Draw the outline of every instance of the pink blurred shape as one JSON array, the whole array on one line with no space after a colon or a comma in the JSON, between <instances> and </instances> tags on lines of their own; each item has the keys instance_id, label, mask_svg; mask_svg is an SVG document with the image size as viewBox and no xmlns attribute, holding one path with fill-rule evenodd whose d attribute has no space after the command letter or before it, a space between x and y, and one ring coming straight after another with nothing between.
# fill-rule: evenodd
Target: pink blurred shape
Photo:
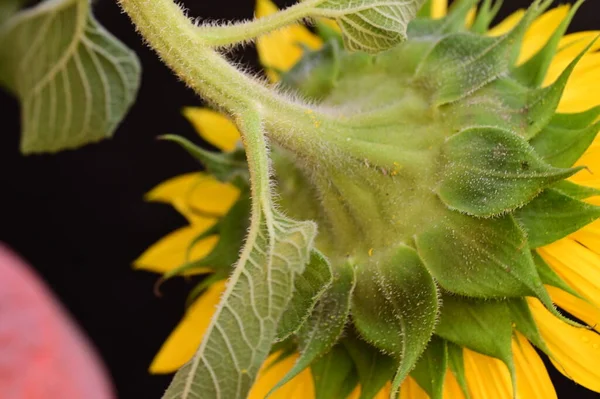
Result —
<instances>
[{"instance_id":1,"label":"pink blurred shape","mask_svg":"<svg viewBox=\"0 0 600 399\"><path fill-rule=\"evenodd\" d=\"M115 398L108 376L93 348L50 291L28 265L0 242L0 399L111 399Z\"/></svg>"}]
</instances>

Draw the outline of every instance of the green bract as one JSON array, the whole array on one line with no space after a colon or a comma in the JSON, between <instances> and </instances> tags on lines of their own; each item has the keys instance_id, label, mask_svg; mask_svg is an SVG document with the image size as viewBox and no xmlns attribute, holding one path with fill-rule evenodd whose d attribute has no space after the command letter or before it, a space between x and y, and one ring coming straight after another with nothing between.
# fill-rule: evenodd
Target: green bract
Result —
<instances>
[{"instance_id":1,"label":"green bract","mask_svg":"<svg viewBox=\"0 0 600 399\"><path fill-rule=\"evenodd\" d=\"M514 376L511 342L514 327L542 350L547 351L523 298L536 297L560 318L543 284L572 290L531 250L558 240L599 217L599 209L581 200L596 193L563 180L581 170L572 166L598 133L598 109L569 116L555 113L564 88L581 54L550 87L540 86L568 21L562 24L548 43L529 61L519 67L516 62L525 30L552 2L535 1L515 29L500 37L484 36L499 7L486 0L470 29L464 21L476 0L458 0L445 18L435 21L421 16L410 22L403 42L402 25L387 25L386 18L402 10L414 15L416 2L389 2L380 22L368 24L383 2L361 2L359 17L354 0L335 2L348 49L342 49L340 37L330 39L320 51L310 52L282 78L283 91L273 91L226 63L211 47L244 40L307 15L320 16L319 8L334 9L333 2L309 1L264 21L252 21L246 38L237 26L192 28L179 9L168 1L120 0L147 40L190 86L228 112L237 122L244 139L250 174L248 181L238 153L218 156L182 143L219 178L250 189L239 201L252 199L251 226L225 295L196 357L178 373L164 398L245 397L274 340L282 340L276 347L300 352L299 360L281 385L309 365L316 376L317 398L343 398L360 382L363 399L372 398L388 379L393 382L393 396L409 373L432 398L440 398L447 365L465 390L462 346L502 360ZM346 24L366 30L357 42ZM313 220L320 228L313 245L314 224L294 220ZM240 234L221 230L222 242ZM165 23L175 27L172 35L160 30ZM388 49L378 54L350 51L365 48L370 51ZM291 100L285 93L293 93L304 101ZM231 251L239 249L239 240L233 240ZM273 190L278 195L277 208L272 199ZM271 170L277 185L270 186ZM366 26L352 24L358 17Z\"/></svg>"}]
</instances>

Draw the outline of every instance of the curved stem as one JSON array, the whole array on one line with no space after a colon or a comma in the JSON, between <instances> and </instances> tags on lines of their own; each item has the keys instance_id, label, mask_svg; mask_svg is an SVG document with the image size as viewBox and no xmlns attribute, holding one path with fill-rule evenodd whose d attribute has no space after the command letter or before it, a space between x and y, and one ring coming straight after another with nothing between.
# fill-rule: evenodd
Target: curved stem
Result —
<instances>
[{"instance_id":1,"label":"curved stem","mask_svg":"<svg viewBox=\"0 0 600 399\"><path fill-rule=\"evenodd\" d=\"M292 24L308 17L313 10L314 4L323 0L308 0L296 4L290 7L273 14L263 17L230 25L218 26L200 26L198 29L203 38L209 42L212 46L225 46L252 40L262 35Z\"/></svg>"},{"instance_id":2,"label":"curved stem","mask_svg":"<svg viewBox=\"0 0 600 399\"><path fill-rule=\"evenodd\" d=\"M335 118L318 112L306 105L292 100L267 87L260 81L238 70L211 47L211 42L203 37L201 31L186 17L181 9L171 0L119 0L120 5L130 17L143 37L169 67L186 83L206 100L224 109L235 118L249 109L255 110L265 125L270 138L304 154L317 154L324 148L323 139L327 134L328 128L335 124Z\"/></svg>"},{"instance_id":3,"label":"curved stem","mask_svg":"<svg viewBox=\"0 0 600 399\"><path fill-rule=\"evenodd\" d=\"M214 50L210 48L210 40L205 40L196 27L184 14L182 10L171 0L119 0L122 8L130 17L143 37L169 67L187 84L206 99L225 108L231 113L240 108L251 104L255 106L271 106L287 100L279 96L255 79L239 71Z\"/></svg>"}]
</instances>

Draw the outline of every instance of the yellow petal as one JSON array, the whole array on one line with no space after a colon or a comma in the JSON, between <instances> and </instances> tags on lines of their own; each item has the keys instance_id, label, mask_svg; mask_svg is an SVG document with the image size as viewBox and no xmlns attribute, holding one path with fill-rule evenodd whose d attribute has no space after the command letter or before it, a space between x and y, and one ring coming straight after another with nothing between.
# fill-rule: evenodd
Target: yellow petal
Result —
<instances>
[{"instance_id":1,"label":"yellow petal","mask_svg":"<svg viewBox=\"0 0 600 399\"><path fill-rule=\"evenodd\" d=\"M558 112L566 113L579 112L587 110L595 106L600 104L600 98L592 93L600 88L597 77L600 71L600 53L586 54L576 66L565 88L558 108Z\"/></svg>"},{"instance_id":2,"label":"yellow petal","mask_svg":"<svg viewBox=\"0 0 600 399\"><path fill-rule=\"evenodd\" d=\"M559 276L560 275L568 284L584 297L596 306L600 306L600 256L584 246L569 238L565 238L551 244L538 249L539 253Z\"/></svg>"},{"instance_id":3,"label":"yellow petal","mask_svg":"<svg viewBox=\"0 0 600 399\"><path fill-rule=\"evenodd\" d=\"M188 361L189 361L197 349L215 311L225 287L225 281L220 281L210 286L187 310L182 321L178 325L165 342L151 364L150 369L150 373L170 373L175 371Z\"/></svg>"},{"instance_id":4,"label":"yellow petal","mask_svg":"<svg viewBox=\"0 0 600 399\"><path fill-rule=\"evenodd\" d=\"M477 14L477 7L475 6L471 8L467 14L465 21L465 27L470 28L473 24L476 18Z\"/></svg>"},{"instance_id":5,"label":"yellow petal","mask_svg":"<svg viewBox=\"0 0 600 399\"><path fill-rule=\"evenodd\" d=\"M389 399L389 398L391 394L391 382L388 382L377 394L374 399Z\"/></svg>"},{"instance_id":6,"label":"yellow petal","mask_svg":"<svg viewBox=\"0 0 600 399\"><path fill-rule=\"evenodd\" d=\"M448 0L432 0L431 7L431 17L434 19L438 19L442 18L447 15L448 4Z\"/></svg>"},{"instance_id":7,"label":"yellow petal","mask_svg":"<svg viewBox=\"0 0 600 399\"><path fill-rule=\"evenodd\" d=\"M597 220L574 233L570 236L572 239L582 244L589 249L595 253L600 255L600 220ZM599 205L597 199L592 201L588 201L596 204L594 205Z\"/></svg>"},{"instance_id":8,"label":"yellow petal","mask_svg":"<svg viewBox=\"0 0 600 399\"><path fill-rule=\"evenodd\" d=\"M447 370L445 375L443 395L443 399L465 399L464 394L453 373L449 370Z\"/></svg>"},{"instance_id":9,"label":"yellow petal","mask_svg":"<svg viewBox=\"0 0 600 399\"><path fill-rule=\"evenodd\" d=\"M296 64L302 55L303 51L300 45L304 45L312 49L317 49L321 47L322 43L321 39L317 36L313 34L305 27L299 24L295 24L259 37L256 44L257 49L260 61L267 68L267 74L270 80L275 83L279 78L276 71L286 71ZM278 11L277 6L273 4L270 0L257 0L256 7L256 17L262 17L270 15Z\"/></svg>"},{"instance_id":10,"label":"yellow petal","mask_svg":"<svg viewBox=\"0 0 600 399\"><path fill-rule=\"evenodd\" d=\"M533 347L525 337L517 332L512 344L517 383L517 398L533 398L556 399L557 397L554 387L543 362Z\"/></svg>"},{"instance_id":11,"label":"yellow petal","mask_svg":"<svg viewBox=\"0 0 600 399\"><path fill-rule=\"evenodd\" d=\"M388 381L384 387L379 391L373 399L389 399L391 392L391 382ZM359 399L360 397L361 392L360 385L353 390L353 392L345 399Z\"/></svg>"},{"instance_id":12,"label":"yellow petal","mask_svg":"<svg viewBox=\"0 0 600 399\"><path fill-rule=\"evenodd\" d=\"M566 68L600 33L600 31L589 31L587 32L580 32L564 36L559 44L559 50L553 59L545 78L544 85L546 86L555 81ZM592 53L600 48L600 44L597 40L590 49L588 53ZM572 75L577 75L579 68L576 68Z\"/></svg>"},{"instance_id":13,"label":"yellow petal","mask_svg":"<svg viewBox=\"0 0 600 399\"><path fill-rule=\"evenodd\" d=\"M507 33L515 27L521 20L525 14L525 10L520 9L522 10L518 10L510 15L494 27L488 31L488 35L494 37L502 35Z\"/></svg>"},{"instance_id":14,"label":"yellow petal","mask_svg":"<svg viewBox=\"0 0 600 399\"><path fill-rule=\"evenodd\" d=\"M552 301L566 311L595 329L600 332L600 309L586 301L576 297L555 287L547 286L547 289L552 299Z\"/></svg>"},{"instance_id":15,"label":"yellow petal","mask_svg":"<svg viewBox=\"0 0 600 399\"><path fill-rule=\"evenodd\" d=\"M412 377L408 377L401 385L400 394L400 399L430 399L426 392L422 389Z\"/></svg>"},{"instance_id":16,"label":"yellow petal","mask_svg":"<svg viewBox=\"0 0 600 399\"><path fill-rule=\"evenodd\" d=\"M594 145L599 141L598 138L577 162L574 166L583 166L586 167L568 180L583 185L600 189L600 146Z\"/></svg>"},{"instance_id":17,"label":"yellow petal","mask_svg":"<svg viewBox=\"0 0 600 399\"><path fill-rule=\"evenodd\" d=\"M475 352L468 349L464 349L464 356L465 372L469 391L472 399L512 399L512 385L510 375L507 366L501 361Z\"/></svg>"},{"instance_id":18,"label":"yellow petal","mask_svg":"<svg viewBox=\"0 0 600 399\"><path fill-rule=\"evenodd\" d=\"M207 175L196 184L189 193L187 200L190 208L193 213L197 215L211 215L220 216L225 215L238 199L240 194L240 190L231 184L218 181L214 177Z\"/></svg>"},{"instance_id":19,"label":"yellow petal","mask_svg":"<svg viewBox=\"0 0 600 399\"><path fill-rule=\"evenodd\" d=\"M528 301L539 330L552 355L552 361L559 371L576 382L593 391L600 392L600 334L585 328L579 328L568 325L554 316L536 299L529 298Z\"/></svg>"},{"instance_id":20,"label":"yellow petal","mask_svg":"<svg viewBox=\"0 0 600 399\"><path fill-rule=\"evenodd\" d=\"M156 201L168 203L173 206L193 224L197 222L197 220L209 217L216 217L224 215L237 200L239 196L239 189L230 184L220 182L213 177L204 173L198 172L179 176L162 183L147 194L146 199L150 201Z\"/></svg>"},{"instance_id":21,"label":"yellow petal","mask_svg":"<svg viewBox=\"0 0 600 399\"><path fill-rule=\"evenodd\" d=\"M234 123L220 113L205 108L193 107L187 107L183 109L183 114L190 122L201 137L209 143L223 151L228 152L234 150L240 138L240 134Z\"/></svg>"},{"instance_id":22,"label":"yellow petal","mask_svg":"<svg viewBox=\"0 0 600 399\"><path fill-rule=\"evenodd\" d=\"M189 246L193 240L215 223L215 220L206 219L204 223L199 223L181 228L164 237L147 249L139 258L134 261L134 267L137 269L145 270L163 274L183 265L187 261L186 256ZM190 256L189 260L198 260L203 258L211 252L218 240L218 236L210 236L196 243L190 252ZM194 269L194 274L198 274L210 272L211 268Z\"/></svg>"},{"instance_id":23,"label":"yellow petal","mask_svg":"<svg viewBox=\"0 0 600 399\"><path fill-rule=\"evenodd\" d=\"M518 62L520 64L531 58L535 54L544 46L550 37L567 16L571 5L562 5L550 10L539 17L533 22L525 34Z\"/></svg>"},{"instance_id":24,"label":"yellow petal","mask_svg":"<svg viewBox=\"0 0 600 399\"><path fill-rule=\"evenodd\" d=\"M264 399L270 391L287 373L294 365L298 357L296 353L276 363L273 362L282 354L278 352L270 356L264 364L259 373L258 377L249 394L248 399ZM307 368L286 384L273 393L269 398L276 399L311 399L315 397L313 380L311 372L309 368Z\"/></svg>"},{"instance_id":25,"label":"yellow petal","mask_svg":"<svg viewBox=\"0 0 600 399\"><path fill-rule=\"evenodd\" d=\"M570 33L563 36L560 41L558 46L559 50L559 56L568 58L572 59L581 52L582 52L587 45L600 34L600 31L579 31L581 32Z\"/></svg>"}]
</instances>

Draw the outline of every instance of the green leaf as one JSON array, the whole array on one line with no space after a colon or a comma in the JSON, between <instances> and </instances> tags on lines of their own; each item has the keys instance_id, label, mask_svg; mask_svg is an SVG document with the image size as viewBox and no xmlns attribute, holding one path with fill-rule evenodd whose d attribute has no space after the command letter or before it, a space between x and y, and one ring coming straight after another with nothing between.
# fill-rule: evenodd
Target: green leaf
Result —
<instances>
[{"instance_id":1,"label":"green leaf","mask_svg":"<svg viewBox=\"0 0 600 399\"><path fill-rule=\"evenodd\" d=\"M249 179L245 153L244 149L236 149L230 152L214 152L208 151L194 144L185 138L177 135L163 135L161 139L174 142L178 144L182 147L205 167L208 172L222 182L231 182L240 177L246 183Z\"/></svg>"},{"instance_id":2,"label":"green leaf","mask_svg":"<svg viewBox=\"0 0 600 399\"><path fill-rule=\"evenodd\" d=\"M424 0L327 0L319 2L315 10L316 15L332 18L336 20L342 31L345 45L349 51L364 51L370 53L375 53L392 48L406 39L406 33L409 22L414 19Z\"/></svg>"},{"instance_id":3,"label":"green leaf","mask_svg":"<svg viewBox=\"0 0 600 399\"><path fill-rule=\"evenodd\" d=\"M514 387L515 374L511 343L512 339L512 321L510 311L505 301L481 300L450 295L442 295L443 309L435 334L459 346L468 348L479 353L499 359L505 363L511 373Z\"/></svg>"},{"instance_id":4,"label":"green leaf","mask_svg":"<svg viewBox=\"0 0 600 399\"><path fill-rule=\"evenodd\" d=\"M474 297L488 298L497 297L519 297L540 292L543 287L530 254L526 235L510 215L489 219L478 219L448 210L443 216L439 217L438 222L430 228L416 237L416 242L419 254L425 265L436 280L444 289L454 293Z\"/></svg>"},{"instance_id":5,"label":"green leaf","mask_svg":"<svg viewBox=\"0 0 600 399\"><path fill-rule=\"evenodd\" d=\"M383 254L370 258L370 264L361 265L358 274L358 279L352 306L352 316L357 329L365 340L383 351L397 358L399 365L393 383L393 393L397 392L401 383L412 369L429 342L435 324L438 311L438 293L434 282L422 263L414 249L406 246L401 246L387 254Z\"/></svg>"},{"instance_id":6,"label":"green leaf","mask_svg":"<svg viewBox=\"0 0 600 399\"><path fill-rule=\"evenodd\" d=\"M361 389L359 399L373 399L380 391L384 387L386 383L392 379L396 369L396 361L391 357L384 354L376 348L368 344L364 341L354 334L347 333L342 342L344 346L352 358L358 373L359 381Z\"/></svg>"},{"instance_id":7,"label":"green leaf","mask_svg":"<svg viewBox=\"0 0 600 399\"><path fill-rule=\"evenodd\" d=\"M520 332L531 342L538 348L550 356L550 352L543 339L538 329L532 314L526 301L523 297L518 299L513 299L506 302L511 314L511 317L516 329Z\"/></svg>"},{"instance_id":8,"label":"green leaf","mask_svg":"<svg viewBox=\"0 0 600 399\"><path fill-rule=\"evenodd\" d=\"M343 345L336 345L326 355L322 357L313 364L312 369L315 391L315 399L347 398L357 384L357 374L353 364L352 359L346 350Z\"/></svg>"},{"instance_id":9,"label":"green leaf","mask_svg":"<svg viewBox=\"0 0 600 399\"><path fill-rule=\"evenodd\" d=\"M592 187L581 186L566 180L553 184L551 187L556 190L566 195L576 199L581 200L596 196L600 196L600 190Z\"/></svg>"},{"instance_id":10,"label":"green leaf","mask_svg":"<svg viewBox=\"0 0 600 399\"><path fill-rule=\"evenodd\" d=\"M536 248L547 245L567 236L599 218L600 214L600 207L585 203L552 189L547 189L524 207L515 211L514 215L517 220L524 228L527 234L530 248Z\"/></svg>"},{"instance_id":11,"label":"green leaf","mask_svg":"<svg viewBox=\"0 0 600 399\"><path fill-rule=\"evenodd\" d=\"M27 0L2 0L0 3L0 29L2 24L11 18L15 13L19 11L20 8L27 3Z\"/></svg>"},{"instance_id":12,"label":"green leaf","mask_svg":"<svg viewBox=\"0 0 600 399\"><path fill-rule=\"evenodd\" d=\"M466 399L470 399L470 394L467 383L464 364L464 355L463 348L451 342L446 342L448 357L448 362L449 368L452 373L457 381Z\"/></svg>"},{"instance_id":13,"label":"green leaf","mask_svg":"<svg viewBox=\"0 0 600 399\"><path fill-rule=\"evenodd\" d=\"M22 130L21 150L25 153L54 152L65 149L74 148L112 136L116 128L135 99L141 75L139 63L135 54L99 25L91 13L90 0L47 0L34 7L17 13L0 27L0 83L20 99L22 107Z\"/></svg>"},{"instance_id":14,"label":"green leaf","mask_svg":"<svg viewBox=\"0 0 600 399\"><path fill-rule=\"evenodd\" d=\"M445 375L448 362L448 356L446 342L439 337L433 336L426 349L417 363L411 374L418 384L428 395L432 399L442 399Z\"/></svg>"},{"instance_id":15,"label":"green leaf","mask_svg":"<svg viewBox=\"0 0 600 399\"><path fill-rule=\"evenodd\" d=\"M447 161L442 179L437 191L440 198L449 208L475 216L486 217L498 215L515 209L529 202L547 186L575 174L580 169L561 169L550 166L538 157L528 143L518 135L496 128L472 128L464 130L448 139L442 149Z\"/></svg>"},{"instance_id":16,"label":"green leaf","mask_svg":"<svg viewBox=\"0 0 600 399\"><path fill-rule=\"evenodd\" d=\"M306 267L303 274L296 277L294 284L294 292L287 310L283 315L279 323L277 339L284 340L299 329L309 317L317 303L332 283L333 277L331 267L327 259L320 252L313 250L310 261Z\"/></svg>"},{"instance_id":17,"label":"green leaf","mask_svg":"<svg viewBox=\"0 0 600 399\"><path fill-rule=\"evenodd\" d=\"M192 359L177 372L162 399L196 399L207 397L229 398L234 399L246 397L277 335L278 323L287 308L293 293L295 277L303 273L306 265L309 261L317 226L312 222L300 222L287 218L274 209L271 196L269 176L269 161L262 121L255 109L239 108L237 121L244 140L251 177L252 206L251 221L246 240L222 298L208 327L198 350Z\"/></svg>"},{"instance_id":18,"label":"green leaf","mask_svg":"<svg viewBox=\"0 0 600 399\"><path fill-rule=\"evenodd\" d=\"M313 223L292 221L273 211L263 211L259 225L251 227L245 246L222 299L196 355L178 371L163 399L175 398L180 399L207 397L240 398L247 394L276 336L278 320L286 309L293 292L294 276L302 273L308 260L312 241L316 231ZM268 226L271 219L272 227Z\"/></svg>"},{"instance_id":19,"label":"green leaf","mask_svg":"<svg viewBox=\"0 0 600 399\"><path fill-rule=\"evenodd\" d=\"M354 267L347 263L335 269L334 279L322 296L304 323L298 333L300 356L294 366L271 391L272 393L288 382L319 358L325 354L335 345L343 331L350 311L350 300L356 283Z\"/></svg>"}]
</instances>

